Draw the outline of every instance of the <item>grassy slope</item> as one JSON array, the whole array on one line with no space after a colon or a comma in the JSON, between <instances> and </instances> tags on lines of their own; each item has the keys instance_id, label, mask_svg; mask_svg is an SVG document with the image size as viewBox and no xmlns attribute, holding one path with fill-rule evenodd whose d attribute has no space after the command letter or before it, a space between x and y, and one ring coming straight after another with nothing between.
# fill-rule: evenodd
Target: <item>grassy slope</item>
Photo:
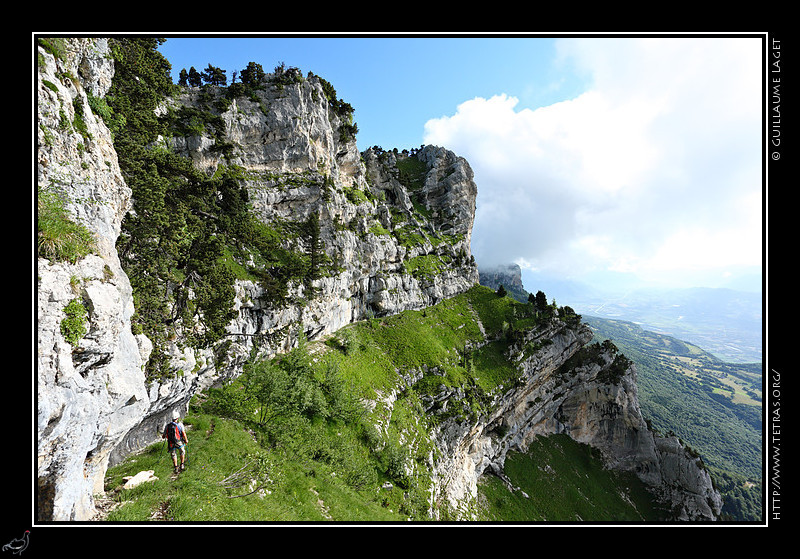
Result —
<instances>
[{"instance_id":1,"label":"grassy slope","mask_svg":"<svg viewBox=\"0 0 800 559\"><path fill-rule=\"evenodd\" d=\"M576 442L566 435L554 435L535 439L526 453L510 453L505 464L505 472L516 489L510 490L498 477L486 476L480 487L481 501L485 517L491 520L529 522L576 522L585 521L608 522L654 522L663 517L660 510L654 506L650 495L642 482L631 473L621 473L603 468L598 452L587 445Z\"/></svg>"},{"instance_id":2,"label":"grassy slope","mask_svg":"<svg viewBox=\"0 0 800 559\"><path fill-rule=\"evenodd\" d=\"M370 521L387 522L428 519L425 515L430 478L425 459L432 450L427 432L432 422L443 418L424 413L421 401L426 394L436 394L443 386L461 386L466 396L449 405L447 413L467 417L480 411L490 392L514 382L518 373L502 355L507 343L501 335L507 327L536 324L525 306L508 298L499 298L488 288L476 287L468 292L421 311L408 311L392 317L373 319L348 326L327 340L308 344L308 351L320 371L333 363L351 391L370 400L396 386L399 376L415 369L435 369L410 389L399 392L390 414L380 404L360 421L346 422L303 417L284 417L263 429L246 420L236 420L209 413L209 402L195 402L186 421L190 428L190 469L171 480L171 463L162 442L109 470L106 487L113 499L126 503L110 513L109 521L218 521L235 522ZM619 495L632 493L627 488L631 481L604 471L593 453L562 442L557 447L567 451L567 459L548 444L527 457L511 455L508 474L532 496L513 510L493 504L518 499L490 478L484 486L492 490L481 517L491 521L559 519L610 520L638 518L636 508L627 507ZM223 481L246 465L253 455L261 458L264 469L249 476L264 482L265 492L239 497L251 488L221 486ZM113 493L125 476L152 469L160 480L129 490ZM485 339L474 317L478 315L488 337L500 337L478 350L469 349ZM602 505L590 507L572 497L579 493ZM534 477L547 466L555 475L548 478ZM558 513L552 509L554 496L558 496ZM449 511L439 510L446 519Z\"/></svg>"},{"instance_id":3,"label":"grassy slope","mask_svg":"<svg viewBox=\"0 0 800 559\"><path fill-rule=\"evenodd\" d=\"M396 521L404 518L349 487L322 462L306 464L301 461L275 460L265 492L239 497L251 490L249 486L229 489L220 484L244 465L248 454L264 452L261 446L239 422L201 414L190 414L186 419L190 440L188 448L190 460L189 467L176 478L172 476L172 465L163 443L154 445L109 471L106 483L107 492L123 484L123 478L143 470L153 470L158 480L115 493L114 497L124 504L111 512L108 521L135 521L142 522L154 520L202 522L218 521L235 522L277 522L324 521L330 519Z\"/></svg>"}]
</instances>

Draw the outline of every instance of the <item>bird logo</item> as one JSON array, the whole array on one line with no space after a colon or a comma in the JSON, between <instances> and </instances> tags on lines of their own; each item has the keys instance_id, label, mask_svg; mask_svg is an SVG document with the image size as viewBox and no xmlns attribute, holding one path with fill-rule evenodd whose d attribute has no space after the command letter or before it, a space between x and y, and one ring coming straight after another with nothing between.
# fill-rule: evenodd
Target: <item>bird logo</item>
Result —
<instances>
[{"instance_id":1,"label":"bird logo","mask_svg":"<svg viewBox=\"0 0 800 559\"><path fill-rule=\"evenodd\" d=\"M29 537L30 531L26 530L22 538L16 538L11 541L3 546L2 551L10 551L15 554L20 554L28 547L29 541Z\"/></svg>"}]
</instances>

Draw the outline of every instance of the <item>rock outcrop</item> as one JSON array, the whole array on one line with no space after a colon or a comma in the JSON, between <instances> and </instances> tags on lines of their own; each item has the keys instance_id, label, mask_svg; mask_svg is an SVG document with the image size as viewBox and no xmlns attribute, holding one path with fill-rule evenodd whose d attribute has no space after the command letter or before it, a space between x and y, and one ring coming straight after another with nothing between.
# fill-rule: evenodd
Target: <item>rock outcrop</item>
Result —
<instances>
[{"instance_id":1,"label":"rock outcrop","mask_svg":"<svg viewBox=\"0 0 800 559\"><path fill-rule=\"evenodd\" d=\"M131 208L131 191L122 178L110 133L89 102L105 95L113 77L113 62L105 39L62 39L57 53L39 46L37 180L40 187L56 189L64 196L71 216L95 234L95 252L71 264L38 258L37 275L37 520L90 520L108 465L155 441L168 413L207 386L236 375L254 346L266 357L291 348L302 334L313 340L363 318L424 308L469 289L479 281L470 246L477 190L468 162L444 148L428 145L413 153L369 149L360 154L343 116L329 106L323 82L316 76L260 89L253 95L224 99L223 91L212 87L188 88L162 106L163 112L186 108L213 112L219 124L213 131L162 139L163 145L188 158L211 177L222 165L240 168L252 209L263 223L319 219L319 241L329 265L312 283L291 283L283 305L270 304L258 282L236 281L235 317L228 325L224 347L194 348L177 338L167 350L175 374L170 378L146 379L144 371L153 347L146 335L132 333L131 318L134 312L132 288L114 247L125 215ZM500 471L507 451L524 448L533 436L564 432L601 449L610 465L636 472L674 505L678 519L713 518L719 501L698 461L676 440L657 437L646 428L637 404L634 367L620 367L608 352L578 365L565 366L589 342L591 332L557 321L530 333L512 349L525 381L495 398L491 414L475 423L444 422L434 435L444 458L435 465L436 497L450 500L455 508L475 494L477 478L486 471ZM65 307L76 298L87 310L87 332L72 344L60 329Z\"/></svg>"},{"instance_id":2,"label":"rock outcrop","mask_svg":"<svg viewBox=\"0 0 800 559\"><path fill-rule=\"evenodd\" d=\"M428 145L413 156L373 149L358 153L354 139L341 135L342 118L328 107L321 80L312 75L298 83L267 87L256 92L255 97L234 99L220 115L222 136L231 148L223 156L210 132L198 136L170 138L169 145L177 152L185 155L210 176L222 165L235 165L244 170L244 181L252 208L262 222L301 222L313 215L318 215L321 243L334 271L315 281L311 297L303 284L293 285L287 299L304 303L276 309L262 303L262 289L253 282L237 282L239 317L228 326L240 354L246 354L253 336L264 335L274 342L267 352L289 348L301 328L309 338L330 333L355 320L427 306L474 286L479 276L469 250L477 190L468 162L443 148ZM216 100L207 88L201 96L198 88L188 88L184 94L169 101L168 107L213 110ZM418 174L407 181L397 165L412 159Z\"/></svg>"},{"instance_id":3,"label":"rock outcrop","mask_svg":"<svg viewBox=\"0 0 800 559\"><path fill-rule=\"evenodd\" d=\"M530 332L508 351L524 374L519 386L506 392L494 402L491 414L476 423L444 422L437 437L444 458L438 465L439 485L453 510L467 510L463 503L475 502L478 478L485 473L502 475L506 454L512 450L524 452L534 437L565 433L575 440L599 449L607 467L635 473L650 489L662 505L669 510L674 521L712 521L718 518L722 505L722 499L702 461L674 436L661 437L650 430L641 413L637 394L635 365L617 352L613 345L586 345L592 338L592 330L583 325L576 329L554 320L549 327Z\"/></svg>"},{"instance_id":4,"label":"rock outcrop","mask_svg":"<svg viewBox=\"0 0 800 559\"><path fill-rule=\"evenodd\" d=\"M527 300L528 293L524 288L521 276L521 269L519 265L515 264L510 264L506 265L500 265L493 267L479 267L480 284L496 289L501 285L517 299L523 302Z\"/></svg>"}]
</instances>

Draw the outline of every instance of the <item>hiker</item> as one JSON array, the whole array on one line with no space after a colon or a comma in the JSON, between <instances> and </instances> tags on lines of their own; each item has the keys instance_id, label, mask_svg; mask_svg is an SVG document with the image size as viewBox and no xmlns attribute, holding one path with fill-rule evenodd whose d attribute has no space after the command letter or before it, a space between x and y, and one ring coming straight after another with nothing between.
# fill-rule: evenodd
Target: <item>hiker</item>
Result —
<instances>
[{"instance_id":1,"label":"hiker","mask_svg":"<svg viewBox=\"0 0 800 559\"><path fill-rule=\"evenodd\" d=\"M185 470L186 452L186 443L188 443L185 427L180 421L179 411L175 410L172 415L172 420L167 424L161 438L167 439L169 452L172 458L175 473ZM180 467L179 467L177 454L180 453Z\"/></svg>"}]
</instances>

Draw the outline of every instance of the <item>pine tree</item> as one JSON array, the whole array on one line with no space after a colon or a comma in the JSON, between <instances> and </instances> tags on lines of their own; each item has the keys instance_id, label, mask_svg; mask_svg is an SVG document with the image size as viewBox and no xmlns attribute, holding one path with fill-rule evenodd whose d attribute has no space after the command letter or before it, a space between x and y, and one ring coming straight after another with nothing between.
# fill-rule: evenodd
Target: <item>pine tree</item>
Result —
<instances>
[{"instance_id":1,"label":"pine tree","mask_svg":"<svg viewBox=\"0 0 800 559\"><path fill-rule=\"evenodd\" d=\"M223 69L208 64L202 75L203 79L207 84L215 86L226 86L227 82L227 78Z\"/></svg>"},{"instance_id":2,"label":"pine tree","mask_svg":"<svg viewBox=\"0 0 800 559\"><path fill-rule=\"evenodd\" d=\"M535 303L537 310L542 311L546 310L548 305L546 295L540 289L535 296Z\"/></svg>"},{"instance_id":3,"label":"pine tree","mask_svg":"<svg viewBox=\"0 0 800 559\"><path fill-rule=\"evenodd\" d=\"M240 72L240 82L245 85L256 86L262 82L265 76L265 73L262 66L254 62L249 62L247 67Z\"/></svg>"},{"instance_id":4,"label":"pine tree","mask_svg":"<svg viewBox=\"0 0 800 559\"><path fill-rule=\"evenodd\" d=\"M188 73L188 85L192 87L200 87L202 84L203 78L201 74L192 66Z\"/></svg>"}]
</instances>

